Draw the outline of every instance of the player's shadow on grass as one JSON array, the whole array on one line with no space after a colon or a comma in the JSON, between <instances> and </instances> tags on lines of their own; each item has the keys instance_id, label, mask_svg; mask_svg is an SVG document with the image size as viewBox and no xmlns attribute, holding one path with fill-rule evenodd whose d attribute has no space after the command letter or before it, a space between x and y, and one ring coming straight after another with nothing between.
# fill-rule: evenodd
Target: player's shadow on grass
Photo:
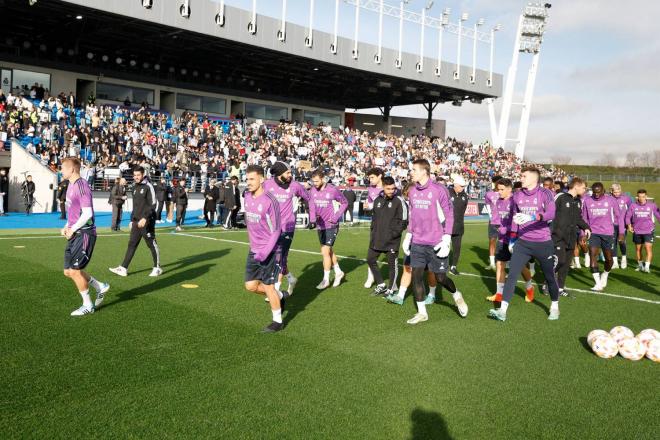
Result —
<instances>
[{"instance_id":1,"label":"player's shadow on grass","mask_svg":"<svg viewBox=\"0 0 660 440\"><path fill-rule=\"evenodd\" d=\"M415 408L410 415L412 424L410 440L429 440L433 439L442 440L450 440L453 438L449 433L445 419L438 413L433 411L429 411L419 408Z\"/></svg>"},{"instance_id":2,"label":"player's shadow on grass","mask_svg":"<svg viewBox=\"0 0 660 440\"><path fill-rule=\"evenodd\" d=\"M638 289L642 291L656 295L660 295L660 291L639 279L632 277L624 275L620 272L623 271L619 269L614 271L610 273L610 279L617 280L625 284Z\"/></svg>"},{"instance_id":3,"label":"player's shadow on grass","mask_svg":"<svg viewBox=\"0 0 660 440\"><path fill-rule=\"evenodd\" d=\"M207 261L223 257L224 256L231 252L231 248L221 249L222 250L211 251L199 254L191 255L166 264L161 265L162 269L167 269L167 271L164 270L165 273L175 271L180 268L203 261ZM133 272L130 274L136 274L144 272L151 272L151 267Z\"/></svg>"},{"instance_id":4,"label":"player's shadow on grass","mask_svg":"<svg viewBox=\"0 0 660 440\"><path fill-rule=\"evenodd\" d=\"M591 353L592 351L592 350L588 343L587 337L581 336L583 337L579 337L579 340L582 345L585 349Z\"/></svg>"},{"instance_id":5,"label":"player's shadow on grass","mask_svg":"<svg viewBox=\"0 0 660 440\"><path fill-rule=\"evenodd\" d=\"M287 311L286 314L286 321L289 322L293 321L297 315L302 312L320 295L331 295L335 294L336 289L329 287L322 291L317 289L316 286L322 279L323 273L323 266L321 261L309 264L303 268L299 277L294 293L286 304ZM347 275L352 272L358 267L362 265L366 267L366 263L357 260L347 259L340 259L340 264L343 272ZM343 286L347 281L345 277L341 285Z\"/></svg>"},{"instance_id":6,"label":"player's shadow on grass","mask_svg":"<svg viewBox=\"0 0 660 440\"><path fill-rule=\"evenodd\" d=\"M192 264L202 261L211 261L222 257L230 252L230 249L222 249L182 258L174 263L169 264L169 266L176 265L159 277L153 278L153 282L141 285L134 289L124 291L114 296L114 301L106 303L104 307L109 307L128 300L132 300L144 294L157 292L162 289L166 289L176 285L194 280L206 274L216 263L211 263L195 266ZM185 270L179 270L185 268Z\"/></svg>"}]
</instances>

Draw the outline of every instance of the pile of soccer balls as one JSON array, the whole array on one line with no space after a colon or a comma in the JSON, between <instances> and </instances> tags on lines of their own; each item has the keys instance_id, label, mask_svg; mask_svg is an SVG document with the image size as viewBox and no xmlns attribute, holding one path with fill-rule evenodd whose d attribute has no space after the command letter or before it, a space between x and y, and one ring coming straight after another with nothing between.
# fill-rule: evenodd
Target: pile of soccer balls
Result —
<instances>
[{"instance_id":1,"label":"pile of soccer balls","mask_svg":"<svg viewBox=\"0 0 660 440\"><path fill-rule=\"evenodd\" d=\"M641 359L645 356L649 359L655 362L660 362L660 332L653 329L647 329L643 330L636 336L629 328L622 326L616 326L608 332L603 330L594 330L589 333L587 339L588 344L596 355L602 358L613 358L618 354L627 359L636 361Z\"/></svg>"}]
</instances>

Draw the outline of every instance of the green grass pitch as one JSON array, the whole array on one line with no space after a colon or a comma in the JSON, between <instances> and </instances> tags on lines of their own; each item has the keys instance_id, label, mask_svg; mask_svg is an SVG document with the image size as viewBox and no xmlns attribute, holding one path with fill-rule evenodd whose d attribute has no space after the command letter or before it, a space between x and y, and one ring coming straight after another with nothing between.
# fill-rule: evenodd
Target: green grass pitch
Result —
<instances>
[{"instance_id":1,"label":"green grass pitch","mask_svg":"<svg viewBox=\"0 0 660 440\"><path fill-rule=\"evenodd\" d=\"M591 329L626 325L636 333L645 328L660 328L660 278L656 264L650 274L637 274L631 245L629 270L613 270L605 296L587 292L593 283L587 269L571 271L567 285L575 289L575 299L561 299L561 320L547 321L548 298L537 294L537 302L526 305L519 287L504 324L486 318L489 305L484 298L494 289L493 273L482 268L487 257L485 224L468 224L459 270L473 275L453 277L471 309L466 320L459 317L447 292L442 302L429 308L430 321L413 327L405 323L415 312L412 297L401 307L370 296L363 287L368 228L342 228L336 246L341 262L348 279L338 288L319 292L314 288L323 276L315 231L297 231L289 265L300 281L284 315L287 326L280 334L264 335L258 331L271 320L269 309L261 297L243 290L246 233L187 229L184 235L158 231L164 275L149 279L150 254L142 243L126 278L115 277L107 268L121 263L128 236L101 231L88 272L112 285L104 306L91 316L72 318L68 314L79 305L80 297L61 271L64 240L53 232L3 231L0 244L0 438L106 438L495 439L656 439L660 430L660 366L646 359L634 363L619 357L606 361L589 352L585 337ZM199 288L182 289L184 283L198 284Z\"/></svg>"}]
</instances>

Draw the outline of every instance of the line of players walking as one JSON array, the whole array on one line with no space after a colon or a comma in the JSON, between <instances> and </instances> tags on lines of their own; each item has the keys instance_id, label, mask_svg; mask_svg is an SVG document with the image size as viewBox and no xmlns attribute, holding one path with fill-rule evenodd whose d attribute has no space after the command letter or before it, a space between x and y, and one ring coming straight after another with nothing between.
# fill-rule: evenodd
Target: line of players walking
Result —
<instances>
[{"instance_id":1,"label":"line of players walking","mask_svg":"<svg viewBox=\"0 0 660 440\"><path fill-rule=\"evenodd\" d=\"M551 300L548 320L559 320L559 296L566 295L565 280L572 255L582 235L588 240L591 270L595 281L594 291L604 289L613 266L616 241L624 242L626 229L631 232L638 251L639 271L649 271L654 224L653 217L660 219L658 207L646 198L646 191L640 190L634 203L618 195L605 195L602 183L592 185L593 195L586 195L586 183L577 177L572 180L567 191L556 194L540 182L539 170L526 167L518 185L505 178L494 178L494 190L488 194L487 202L491 209L489 237L495 238L494 255L490 258L496 269L496 294L487 298L495 303L488 316L504 322L519 275L526 281L526 301L533 302L534 290L532 282L534 260L540 265ZM454 176L451 189L434 180L427 159L413 161L412 181L399 192L395 181L378 168L369 171L370 185L367 202L372 211L370 241L367 253L368 275L365 287L376 285L372 295L385 297L393 304L403 304L407 290L412 285L417 311L406 323L414 325L429 320L427 306L435 302L437 285L451 293L460 317L467 317L469 307L448 273L456 275L464 227L463 219L468 202L463 177ZM282 315L288 297L293 293L297 280L288 267L288 255L295 232L294 198L306 200L309 206L309 229L317 229L323 263L323 277L316 289L322 290L332 286L338 287L345 277L333 248L339 234L339 225L349 205L342 193L328 181L321 169L312 172L310 191L294 180L287 164L277 161L270 170L271 178L266 180L264 168L254 165L247 167L247 188L244 199L245 217L250 247L246 262L245 285L246 290L265 295L272 312L272 322L262 331L277 332L284 328ZM75 281L84 304L71 315L91 314L102 302L109 285L97 281L83 271L93 252L95 233L90 190L81 183L67 191L68 224L61 232L69 239L65 256L65 274ZM160 255L155 236L157 201L156 191L139 167L134 174L135 184L129 244L123 264L109 270L123 277L142 238L152 252L153 262L152 276L161 276ZM79 181L79 162L70 159L63 167L63 175L73 183ZM376 262L381 255L386 255L390 278L386 283ZM400 247L405 254L403 271L398 287ZM96 304L92 306L88 292L90 285L97 290ZM601 250L605 261L603 272L598 268ZM646 262L641 263L641 247L646 251ZM286 276L288 290L281 288Z\"/></svg>"}]
</instances>

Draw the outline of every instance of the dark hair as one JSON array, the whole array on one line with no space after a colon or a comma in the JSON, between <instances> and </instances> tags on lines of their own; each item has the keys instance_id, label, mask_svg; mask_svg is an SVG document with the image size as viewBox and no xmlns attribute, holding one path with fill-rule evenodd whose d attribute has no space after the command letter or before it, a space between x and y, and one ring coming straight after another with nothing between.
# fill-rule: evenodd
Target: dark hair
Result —
<instances>
[{"instance_id":1,"label":"dark hair","mask_svg":"<svg viewBox=\"0 0 660 440\"><path fill-rule=\"evenodd\" d=\"M316 177L323 178L325 177L325 174L321 168L318 168L314 170L311 175L312 178Z\"/></svg>"},{"instance_id":2,"label":"dark hair","mask_svg":"<svg viewBox=\"0 0 660 440\"><path fill-rule=\"evenodd\" d=\"M513 188L516 189L521 189L522 187L522 182L520 181L516 181L515 183L514 181Z\"/></svg>"},{"instance_id":3,"label":"dark hair","mask_svg":"<svg viewBox=\"0 0 660 440\"><path fill-rule=\"evenodd\" d=\"M503 185L503 186L511 188L513 185L512 181L510 179L506 178L501 178L495 183L498 185Z\"/></svg>"},{"instance_id":4,"label":"dark hair","mask_svg":"<svg viewBox=\"0 0 660 440\"><path fill-rule=\"evenodd\" d=\"M413 165L417 165L422 167L422 168L426 170L427 174L431 175L430 174L430 164L428 160L424 159L417 159L413 161Z\"/></svg>"},{"instance_id":5,"label":"dark hair","mask_svg":"<svg viewBox=\"0 0 660 440\"><path fill-rule=\"evenodd\" d=\"M543 180L544 184L546 182L554 183L554 180L550 177L545 177Z\"/></svg>"},{"instance_id":6,"label":"dark hair","mask_svg":"<svg viewBox=\"0 0 660 440\"><path fill-rule=\"evenodd\" d=\"M495 175L497 176L493 176L491 180L493 184L497 184L503 177L499 175Z\"/></svg>"},{"instance_id":7,"label":"dark hair","mask_svg":"<svg viewBox=\"0 0 660 440\"><path fill-rule=\"evenodd\" d=\"M234 181L238 181L239 180L237 176L232 176L231 175L230 180Z\"/></svg>"},{"instance_id":8,"label":"dark hair","mask_svg":"<svg viewBox=\"0 0 660 440\"><path fill-rule=\"evenodd\" d=\"M367 173L367 176L375 175L376 176L383 176L384 173L382 169L377 167L373 167L375 168L371 168Z\"/></svg>"},{"instance_id":9,"label":"dark hair","mask_svg":"<svg viewBox=\"0 0 660 440\"><path fill-rule=\"evenodd\" d=\"M263 167L262 167L258 165L249 165L246 170L246 174L253 173L257 173L258 175L263 177L265 175Z\"/></svg>"},{"instance_id":10,"label":"dark hair","mask_svg":"<svg viewBox=\"0 0 660 440\"><path fill-rule=\"evenodd\" d=\"M144 167L140 166L138 166L134 168L133 172L139 172L144 175L145 174L145 170Z\"/></svg>"},{"instance_id":11,"label":"dark hair","mask_svg":"<svg viewBox=\"0 0 660 440\"><path fill-rule=\"evenodd\" d=\"M595 182L592 186L592 190L595 191L596 189L597 188L601 188L604 192L604 186L602 182Z\"/></svg>"},{"instance_id":12,"label":"dark hair","mask_svg":"<svg viewBox=\"0 0 660 440\"><path fill-rule=\"evenodd\" d=\"M554 183L554 185L558 185L560 191L563 191L565 187L564 183L560 180L555 180Z\"/></svg>"},{"instance_id":13,"label":"dark hair","mask_svg":"<svg viewBox=\"0 0 660 440\"><path fill-rule=\"evenodd\" d=\"M382 180L383 186L389 185L393 185L395 184L395 180L390 176L384 176Z\"/></svg>"},{"instance_id":14,"label":"dark hair","mask_svg":"<svg viewBox=\"0 0 660 440\"><path fill-rule=\"evenodd\" d=\"M647 190L645 189L639 189L637 192L637 194L647 194Z\"/></svg>"},{"instance_id":15,"label":"dark hair","mask_svg":"<svg viewBox=\"0 0 660 440\"><path fill-rule=\"evenodd\" d=\"M540 172L538 169L538 168L532 166L528 166L523 168L522 167L521 174L527 172L536 173L538 179L540 179ZM550 179L551 181L553 180L551 179Z\"/></svg>"},{"instance_id":16,"label":"dark hair","mask_svg":"<svg viewBox=\"0 0 660 440\"><path fill-rule=\"evenodd\" d=\"M584 184L586 187L586 182L582 179L579 177L575 177L569 182L568 187L569 189L573 189L576 185Z\"/></svg>"}]
</instances>

